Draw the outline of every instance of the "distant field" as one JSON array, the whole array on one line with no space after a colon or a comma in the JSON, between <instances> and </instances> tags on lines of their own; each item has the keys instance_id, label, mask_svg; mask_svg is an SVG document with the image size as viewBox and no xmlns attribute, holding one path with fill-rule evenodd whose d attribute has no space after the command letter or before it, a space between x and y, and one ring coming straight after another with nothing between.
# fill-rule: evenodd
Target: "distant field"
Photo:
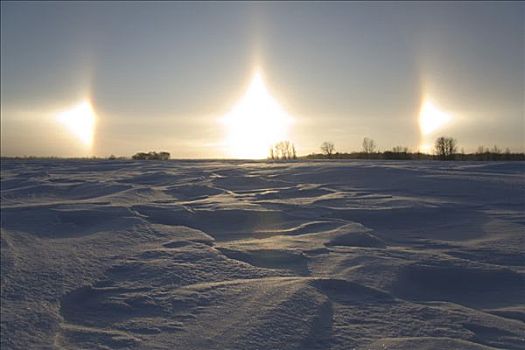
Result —
<instances>
[{"instance_id":1,"label":"distant field","mask_svg":"<svg viewBox=\"0 0 525 350\"><path fill-rule=\"evenodd\" d=\"M474 349L525 349L525 162L365 161L301 161L285 163L226 161L37 160L1 160L1 349Z\"/></svg>"}]
</instances>

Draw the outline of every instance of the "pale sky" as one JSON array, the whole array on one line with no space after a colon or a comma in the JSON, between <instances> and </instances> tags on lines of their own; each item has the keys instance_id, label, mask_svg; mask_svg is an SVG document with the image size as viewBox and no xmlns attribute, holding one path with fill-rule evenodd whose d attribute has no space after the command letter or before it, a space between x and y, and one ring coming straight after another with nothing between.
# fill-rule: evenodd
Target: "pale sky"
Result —
<instances>
[{"instance_id":1,"label":"pale sky","mask_svg":"<svg viewBox=\"0 0 525 350\"><path fill-rule=\"evenodd\" d=\"M440 135L453 136L466 152L474 151L479 145L509 147L515 151L525 151L524 87L525 83L525 4L517 2L385 2L202 2L1 2L1 152L3 156L25 155L48 156L107 156L111 154L129 156L140 151L169 151L174 158L262 157L267 151L267 144L282 139L293 141L300 155L317 152L322 141L332 141L340 152L359 151L363 137L373 138L382 151L397 145L406 146L412 150L423 149Z\"/></svg>"}]
</instances>

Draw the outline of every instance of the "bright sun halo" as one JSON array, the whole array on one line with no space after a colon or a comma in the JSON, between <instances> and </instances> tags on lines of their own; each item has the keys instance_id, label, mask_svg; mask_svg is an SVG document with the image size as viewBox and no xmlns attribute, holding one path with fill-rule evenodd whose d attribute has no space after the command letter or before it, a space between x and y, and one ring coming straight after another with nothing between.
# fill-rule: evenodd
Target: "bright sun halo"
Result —
<instances>
[{"instance_id":1,"label":"bright sun halo","mask_svg":"<svg viewBox=\"0 0 525 350\"><path fill-rule=\"evenodd\" d=\"M430 98L426 97L423 101L419 116L420 140L419 150L426 153L432 153L434 138L437 132L447 126L452 122L453 116L437 107Z\"/></svg>"},{"instance_id":2,"label":"bright sun halo","mask_svg":"<svg viewBox=\"0 0 525 350\"><path fill-rule=\"evenodd\" d=\"M438 109L431 100L426 100L422 106L419 119L419 123L421 131L423 135L427 135L432 133L440 129L451 121L452 118L451 115Z\"/></svg>"},{"instance_id":3,"label":"bright sun halo","mask_svg":"<svg viewBox=\"0 0 525 350\"><path fill-rule=\"evenodd\" d=\"M254 75L251 83L246 93L241 99L222 119L222 121L226 128L227 134L226 142L229 155L236 158L265 158L268 154L269 148L275 143L286 139L289 127L292 122L292 118L287 113L269 93L264 83L261 73L258 70Z\"/></svg>"},{"instance_id":4,"label":"bright sun halo","mask_svg":"<svg viewBox=\"0 0 525 350\"><path fill-rule=\"evenodd\" d=\"M95 114L90 102L85 101L70 109L62 112L57 115L57 119L85 148L91 148L93 143L95 123Z\"/></svg>"}]
</instances>

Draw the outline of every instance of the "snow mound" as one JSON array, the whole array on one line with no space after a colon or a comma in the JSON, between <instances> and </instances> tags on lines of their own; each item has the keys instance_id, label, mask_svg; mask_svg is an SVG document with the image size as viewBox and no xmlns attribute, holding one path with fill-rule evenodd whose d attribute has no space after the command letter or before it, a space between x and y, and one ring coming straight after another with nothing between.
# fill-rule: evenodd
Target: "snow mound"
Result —
<instances>
[{"instance_id":1,"label":"snow mound","mask_svg":"<svg viewBox=\"0 0 525 350\"><path fill-rule=\"evenodd\" d=\"M387 247L384 241L372 234L367 232L351 232L334 237L325 245L329 246L345 246L364 247L383 248Z\"/></svg>"}]
</instances>

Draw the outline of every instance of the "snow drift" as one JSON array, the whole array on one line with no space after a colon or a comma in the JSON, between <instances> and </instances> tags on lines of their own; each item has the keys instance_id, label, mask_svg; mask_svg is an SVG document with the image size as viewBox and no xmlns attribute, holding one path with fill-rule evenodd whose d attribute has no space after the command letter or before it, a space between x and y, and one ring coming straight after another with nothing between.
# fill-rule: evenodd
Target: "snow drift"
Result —
<instances>
[{"instance_id":1,"label":"snow drift","mask_svg":"<svg viewBox=\"0 0 525 350\"><path fill-rule=\"evenodd\" d=\"M516 162L332 161L280 163L230 161L144 161L1 160L1 349L419 349L525 349L525 163Z\"/></svg>"}]
</instances>

